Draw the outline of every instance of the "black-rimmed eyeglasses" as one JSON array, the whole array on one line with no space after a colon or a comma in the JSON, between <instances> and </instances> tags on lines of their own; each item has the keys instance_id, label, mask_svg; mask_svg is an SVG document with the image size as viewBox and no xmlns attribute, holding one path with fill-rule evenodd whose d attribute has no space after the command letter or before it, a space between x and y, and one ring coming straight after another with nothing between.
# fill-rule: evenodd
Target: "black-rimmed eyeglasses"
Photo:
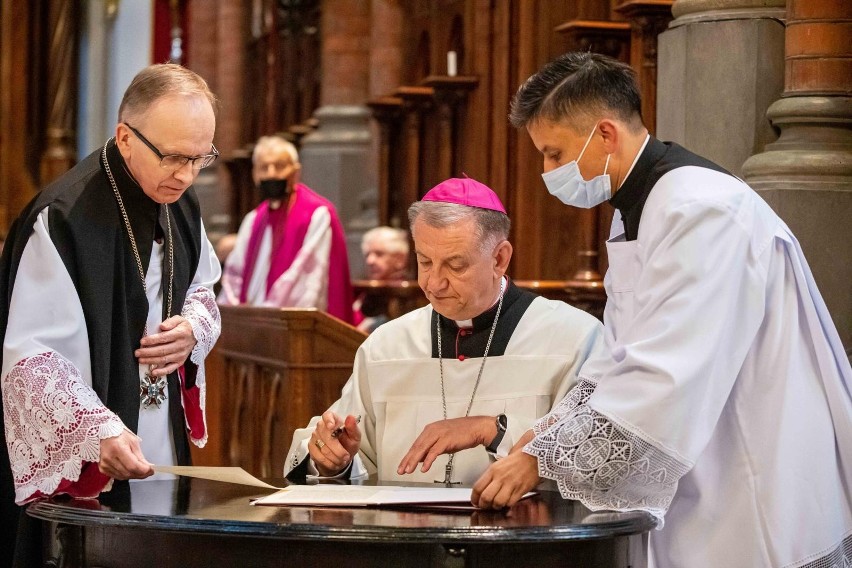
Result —
<instances>
[{"instance_id":1,"label":"black-rimmed eyeglasses","mask_svg":"<svg viewBox=\"0 0 852 568\"><path fill-rule=\"evenodd\" d=\"M187 162L191 162L193 170L199 170L209 166L219 157L219 152L215 147L215 145L211 145L212 153L198 156L189 156L178 154L164 154L161 152L136 129L128 124L124 124L160 159L160 167L172 171L182 168Z\"/></svg>"}]
</instances>

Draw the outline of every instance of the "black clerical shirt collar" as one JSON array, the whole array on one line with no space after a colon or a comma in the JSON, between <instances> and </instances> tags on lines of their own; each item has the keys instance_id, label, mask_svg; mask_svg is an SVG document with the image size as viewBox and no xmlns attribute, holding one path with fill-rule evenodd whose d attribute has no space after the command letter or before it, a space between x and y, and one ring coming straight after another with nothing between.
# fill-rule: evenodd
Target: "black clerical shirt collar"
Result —
<instances>
[{"instance_id":1,"label":"black clerical shirt collar","mask_svg":"<svg viewBox=\"0 0 852 568\"><path fill-rule=\"evenodd\" d=\"M635 164L620 187L609 201L614 207L620 210L629 210L641 200L646 180L655 164L662 158L668 148L664 143L651 136L638 158Z\"/></svg>"},{"instance_id":2,"label":"black clerical shirt collar","mask_svg":"<svg viewBox=\"0 0 852 568\"><path fill-rule=\"evenodd\" d=\"M668 148L664 143L651 135L633 167L620 187L609 201L611 205L620 211L622 220L626 221L635 217L635 208L642 208L650 190L646 183L654 167L664 156ZM628 235L628 238L635 238L635 235Z\"/></svg>"},{"instance_id":3,"label":"black clerical shirt collar","mask_svg":"<svg viewBox=\"0 0 852 568\"><path fill-rule=\"evenodd\" d=\"M463 360L473 357L482 357L488 344L491 329L499 307L499 302L471 320L472 327L459 328L456 322L440 315L433 309L431 321L432 357L438 358L436 325L440 328L443 341L443 356L451 358L456 357ZM502 308L489 351L489 357L503 355L514 332L524 314L537 296L529 292L517 288L509 278L504 293Z\"/></svg>"}]
</instances>

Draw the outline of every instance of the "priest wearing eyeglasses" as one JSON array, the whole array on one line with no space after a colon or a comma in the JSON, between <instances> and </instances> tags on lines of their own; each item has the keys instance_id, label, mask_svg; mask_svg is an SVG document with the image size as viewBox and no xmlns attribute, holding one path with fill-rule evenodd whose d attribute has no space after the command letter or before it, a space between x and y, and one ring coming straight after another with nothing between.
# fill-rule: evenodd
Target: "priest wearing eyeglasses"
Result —
<instances>
[{"instance_id":1,"label":"priest wearing eyeglasses","mask_svg":"<svg viewBox=\"0 0 852 568\"><path fill-rule=\"evenodd\" d=\"M483 183L468 178L443 181L410 207L409 218L418 266L418 282L431 304L380 326L358 349L352 374L339 399L329 409L294 434L284 473L292 478L306 476L352 478L375 475L382 480L472 484L494 460L502 459L538 417L546 415L575 384L580 365L603 346L602 325L593 317L562 302L545 299L517 288L506 275L513 250L508 238L511 221L497 195Z\"/></svg>"},{"instance_id":2,"label":"priest wearing eyeglasses","mask_svg":"<svg viewBox=\"0 0 852 568\"><path fill-rule=\"evenodd\" d=\"M166 64L147 67L135 77L122 99L115 136L31 200L10 231L0 265L0 330L3 335L1 388L5 430L0 450L0 499L3 541L14 543L19 517L23 534L25 517L18 506L41 497L63 493L78 497L93 497L112 486L113 480L144 479L154 476L152 464L189 464L189 441L203 447L207 438L204 411L204 359L218 337L221 324L212 289L221 268L205 233L197 199L191 187L200 169L211 164L219 154L213 145L216 99L200 76L179 66ZM8 563L14 547L4 545L0 565Z\"/></svg>"}]
</instances>

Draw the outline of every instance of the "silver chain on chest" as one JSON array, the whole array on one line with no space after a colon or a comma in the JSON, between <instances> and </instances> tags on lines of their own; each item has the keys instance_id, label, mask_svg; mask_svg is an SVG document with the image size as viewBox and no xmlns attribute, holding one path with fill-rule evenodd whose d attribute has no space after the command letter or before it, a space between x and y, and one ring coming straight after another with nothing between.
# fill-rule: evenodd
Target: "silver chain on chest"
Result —
<instances>
[{"instance_id":1,"label":"silver chain on chest","mask_svg":"<svg viewBox=\"0 0 852 568\"><path fill-rule=\"evenodd\" d=\"M501 277L500 295L498 303L497 311L494 318L478 373L464 417L468 417L481 379L492 341L502 309L504 294L504 288L505 282ZM436 326L438 354L441 385L443 419L447 420L447 406L445 390L445 383L443 369L442 346L441 330L440 325L441 315L436 320ZM445 469L445 476L444 480L435 481L448 485L452 484L451 478L455 453L449 455L450 456Z\"/></svg>"},{"instance_id":2,"label":"silver chain on chest","mask_svg":"<svg viewBox=\"0 0 852 568\"><path fill-rule=\"evenodd\" d=\"M104 146L102 152L102 161L120 210L129 238L144 292L147 299L147 288L144 269L131 224L109 164L107 157L108 141ZM167 380L165 376L161 377L154 377L152 373L154 367L150 365L149 370L141 381L140 388L140 396L143 406L148 407L155 404L158 408L166 397ZM167 317L171 317L172 307L174 268L174 251L169 209L168 205L164 203L168 237L168 261L167 268L169 272L169 280L167 292ZM147 337L147 315L143 335Z\"/></svg>"}]
</instances>

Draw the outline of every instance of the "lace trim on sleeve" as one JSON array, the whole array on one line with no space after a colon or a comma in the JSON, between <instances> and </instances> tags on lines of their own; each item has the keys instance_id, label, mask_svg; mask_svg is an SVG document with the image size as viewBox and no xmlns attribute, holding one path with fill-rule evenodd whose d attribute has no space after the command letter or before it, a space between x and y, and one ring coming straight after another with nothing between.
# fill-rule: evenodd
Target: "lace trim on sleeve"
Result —
<instances>
[{"instance_id":1,"label":"lace trim on sleeve","mask_svg":"<svg viewBox=\"0 0 852 568\"><path fill-rule=\"evenodd\" d=\"M47 352L20 360L2 380L3 408L5 415L5 431L15 486L16 502L22 504L38 493L51 496L63 480L78 481L83 462L99 462L100 440L120 435L124 428L122 421L103 405L93 390L83 382L78 369L66 359L56 352Z\"/></svg>"},{"instance_id":2,"label":"lace trim on sleeve","mask_svg":"<svg viewBox=\"0 0 852 568\"><path fill-rule=\"evenodd\" d=\"M691 466L674 459L635 434L613 423L609 418L586 405L597 384L583 378L564 400L548 415L539 420L534 427L536 437L524 448L524 452L537 457L540 477L556 480L563 497L582 501L590 510L646 510L661 521L673 498L679 478L688 472Z\"/></svg>"},{"instance_id":3,"label":"lace trim on sleeve","mask_svg":"<svg viewBox=\"0 0 852 568\"><path fill-rule=\"evenodd\" d=\"M199 287L186 297L181 315L191 324L197 343L189 357L192 362L201 367L204 360L215 344L221 332L221 324L220 315L215 296L211 290L205 287Z\"/></svg>"},{"instance_id":4,"label":"lace trim on sleeve","mask_svg":"<svg viewBox=\"0 0 852 568\"><path fill-rule=\"evenodd\" d=\"M816 554L817 558L811 557L802 562L787 565L783 568L791 568L795 566L799 568L847 568L852 567L852 533L848 533L833 549L826 551L822 551Z\"/></svg>"}]
</instances>

